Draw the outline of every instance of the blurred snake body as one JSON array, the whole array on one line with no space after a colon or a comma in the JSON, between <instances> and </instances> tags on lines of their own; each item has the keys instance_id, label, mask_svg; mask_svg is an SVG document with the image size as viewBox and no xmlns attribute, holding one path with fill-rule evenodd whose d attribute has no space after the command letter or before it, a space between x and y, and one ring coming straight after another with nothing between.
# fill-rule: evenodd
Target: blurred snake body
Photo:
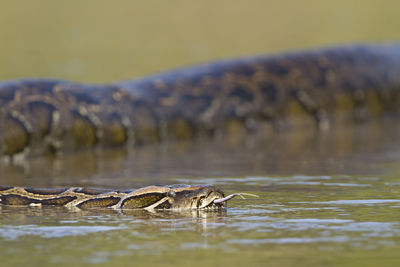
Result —
<instances>
[{"instance_id":1,"label":"blurred snake body","mask_svg":"<svg viewBox=\"0 0 400 267\"><path fill-rule=\"evenodd\" d=\"M48 79L24 79L0 82L0 157L12 159L18 154L36 156L51 153L71 152L80 149L126 146L171 140L180 140L214 136L219 133L229 134L232 128L269 135L288 130L304 129L308 131L325 132L340 124L349 125L371 121L380 121L384 118L397 118L400 108L400 44L359 45L277 55L253 57L222 61L175 70L137 80L104 84L90 84ZM225 202L237 194L225 197L222 191L211 186L152 186L136 190L124 191L105 191L80 188L48 189L36 189L0 186L0 203L7 205L56 205L81 208L100 207L138 209L199 209L224 207Z\"/></svg>"},{"instance_id":2,"label":"blurred snake body","mask_svg":"<svg viewBox=\"0 0 400 267\"><path fill-rule=\"evenodd\" d=\"M287 130L305 129L319 131L328 131L339 124L349 124L380 119L398 114L400 107L400 44L364 45L339 47L321 50L227 60L175 70L140 79L109 84L85 84L67 81L44 79L24 79L0 82L0 156L11 158L18 154L33 156L84 149L134 145L167 140L180 140L215 135L239 128L249 132L260 132L266 135Z\"/></svg>"}]
</instances>

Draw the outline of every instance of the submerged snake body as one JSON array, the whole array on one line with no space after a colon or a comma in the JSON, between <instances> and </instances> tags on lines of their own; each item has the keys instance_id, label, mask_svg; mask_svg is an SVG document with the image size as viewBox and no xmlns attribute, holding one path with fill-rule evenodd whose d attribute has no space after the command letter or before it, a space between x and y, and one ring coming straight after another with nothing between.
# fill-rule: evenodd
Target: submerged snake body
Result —
<instances>
[{"instance_id":1,"label":"submerged snake body","mask_svg":"<svg viewBox=\"0 0 400 267\"><path fill-rule=\"evenodd\" d=\"M50 205L55 206L64 206L70 208L78 208L82 209L99 208L130 209L146 209L150 210L157 209L170 209L174 210L191 209L217 209L225 207L225 201L230 200L225 197L223 192L213 186L199 186L177 185L169 186L150 186L134 190L125 190L127 191L83 188L79 187L52 189L45 189L14 187L0 186L0 204L6 205L19 206L23 205L40 206Z\"/></svg>"},{"instance_id":2,"label":"submerged snake body","mask_svg":"<svg viewBox=\"0 0 400 267\"><path fill-rule=\"evenodd\" d=\"M93 85L55 80L37 79L0 82L0 155L12 156L21 152L37 154L82 148L125 145L129 143L141 143L169 139L184 139L214 134L237 126L249 130L275 129L271 132L304 127L327 130L333 125L374 119L397 113L400 108L400 44L342 47L325 50L263 57L258 57L219 62L177 70L137 80L104 85Z\"/></svg>"}]
</instances>

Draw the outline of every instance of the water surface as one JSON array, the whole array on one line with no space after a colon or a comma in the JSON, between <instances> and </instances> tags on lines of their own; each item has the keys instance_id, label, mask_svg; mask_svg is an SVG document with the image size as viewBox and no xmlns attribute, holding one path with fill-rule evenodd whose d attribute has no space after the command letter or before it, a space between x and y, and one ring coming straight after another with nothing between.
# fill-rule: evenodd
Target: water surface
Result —
<instances>
[{"instance_id":1,"label":"water surface","mask_svg":"<svg viewBox=\"0 0 400 267\"><path fill-rule=\"evenodd\" d=\"M193 211L189 212L165 212L97 210L84 211L47 207L1 207L0 226L0 257L5 265L23 265L29 262L31 266L85 264L100 266L122 266L128 263L144 265L161 264L167 265L188 264L195 266L230 264L234 265L311 266L390 266L399 261L398 255L400 236L400 169L399 128L392 124L376 126L362 126L331 134L283 135L249 144L249 139L239 139L229 144L218 139L184 144L167 144L139 147L122 151L84 152L72 155L61 155L55 158L41 158L1 165L2 172L7 174L1 181L6 184L40 186L85 186L115 188L132 188L152 184L213 184L223 189L226 193L243 192L257 194L260 198L248 197L244 200L237 198L229 202L228 210L216 212ZM356 131L358 138L351 138Z\"/></svg>"}]
</instances>

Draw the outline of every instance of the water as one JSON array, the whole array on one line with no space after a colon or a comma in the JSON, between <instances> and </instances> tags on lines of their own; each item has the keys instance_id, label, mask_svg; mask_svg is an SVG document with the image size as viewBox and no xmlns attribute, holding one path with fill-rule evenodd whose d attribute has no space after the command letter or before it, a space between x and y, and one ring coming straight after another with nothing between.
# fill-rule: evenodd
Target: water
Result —
<instances>
[{"instance_id":1,"label":"water","mask_svg":"<svg viewBox=\"0 0 400 267\"><path fill-rule=\"evenodd\" d=\"M265 140L255 140L253 145L248 139L239 139L235 142L205 141L183 144L166 144L140 147L123 151L87 152L50 158L38 158L10 165L2 163L1 172L8 174L1 178L3 184L39 186L87 186L113 188L130 188L152 184L168 184L179 183L216 185L227 193L244 192L255 194L260 197L236 198L230 201L228 210L216 212L189 211L181 213L168 211L161 212L100 210L82 211L48 207L1 207L0 226L0 258L5 266L29 264L33 266L85 264L99 266L123 266L127 264L148 265L161 264L169 266L180 264L195 266L235 265L310 266L392 266L400 261L398 254L400 237L400 145L397 138L400 128L390 123L386 125L364 126L316 136L312 134L288 134Z\"/></svg>"},{"instance_id":2,"label":"water","mask_svg":"<svg viewBox=\"0 0 400 267\"><path fill-rule=\"evenodd\" d=\"M400 205L398 178L361 177L351 176L282 176L218 179L212 179L217 185L230 191L243 191L259 194L259 198L238 199L230 202L230 207L224 212L189 212L185 213L133 211L81 211L71 212L63 209L30 207L26 208L2 208L0 242L2 263L23 264L29 260L31 266L41 266L45 263L64 266L72 264L123 265L128 262L141 265L186 263L195 266L224 264L279 265L313 266L345 264L355 260L354 266L364 266L375 263L395 263L398 259L400 228L398 217ZM209 183L208 179L191 179L195 183Z\"/></svg>"}]
</instances>

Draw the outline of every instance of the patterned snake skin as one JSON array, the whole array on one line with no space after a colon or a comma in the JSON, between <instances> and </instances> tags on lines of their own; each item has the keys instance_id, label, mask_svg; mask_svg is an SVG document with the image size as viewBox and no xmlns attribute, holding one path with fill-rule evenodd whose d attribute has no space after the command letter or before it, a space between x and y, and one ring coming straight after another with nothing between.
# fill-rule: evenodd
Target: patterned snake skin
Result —
<instances>
[{"instance_id":1,"label":"patterned snake skin","mask_svg":"<svg viewBox=\"0 0 400 267\"><path fill-rule=\"evenodd\" d=\"M38 155L46 153L96 147L117 146L167 140L177 140L214 135L219 132L226 132L238 126L248 131L272 133L285 130L308 129L327 131L337 124L346 124L374 120L398 114L400 107L400 44L384 45L365 45L333 48L325 50L232 60L185 68L137 80L100 85L86 84L58 80L32 79L0 82L0 155L8 157L21 153Z\"/></svg>"},{"instance_id":2,"label":"patterned snake skin","mask_svg":"<svg viewBox=\"0 0 400 267\"><path fill-rule=\"evenodd\" d=\"M226 201L234 197L235 193L230 197L226 198L221 190L213 186L207 185L197 186L181 185L159 186L150 186L134 190L118 190L96 189L76 187L66 188L53 188L49 189L37 188L31 188L4 186L0 186L0 204L4 205L19 206L29 205L32 206L64 206L70 208L88 209L95 208L134 209L146 209L150 210L159 209L185 210L204 209L211 210L220 209L226 207Z\"/></svg>"}]
</instances>

